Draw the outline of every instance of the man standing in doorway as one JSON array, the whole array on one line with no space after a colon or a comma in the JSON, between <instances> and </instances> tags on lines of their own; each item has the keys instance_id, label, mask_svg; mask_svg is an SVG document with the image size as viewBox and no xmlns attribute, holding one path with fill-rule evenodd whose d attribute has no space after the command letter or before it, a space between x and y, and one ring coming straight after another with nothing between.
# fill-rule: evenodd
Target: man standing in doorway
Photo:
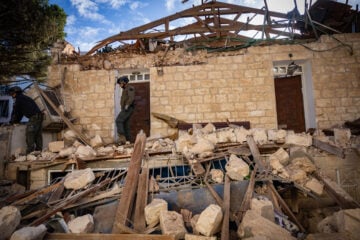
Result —
<instances>
[{"instance_id":1,"label":"man standing in doorway","mask_svg":"<svg viewBox=\"0 0 360 240\"><path fill-rule=\"evenodd\" d=\"M121 112L119 114L116 119L116 123L119 140L118 143L121 145L125 144L126 142L131 140L130 127L130 118L134 111L135 106L134 102L135 96L135 88L132 86L128 85L129 81L128 77L126 76L122 76L117 79L117 84L119 84L122 89L122 93L120 103L121 108Z\"/></svg>"},{"instance_id":2,"label":"man standing in doorway","mask_svg":"<svg viewBox=\"0 0 360 240\"><path fill-rule=\"evenodd\" d=\"M41 111L33 99L23 94L22 90L19 86L14 86L9 89L9 93L15 101L14 107L12 115L11 123L19 123L24 116L28 118L29 120L26 126L26 145L27 143L26 155L34 151L42 151L43 144L42 135L42 127L43 115Z\"/></svg>"}]
</instances>

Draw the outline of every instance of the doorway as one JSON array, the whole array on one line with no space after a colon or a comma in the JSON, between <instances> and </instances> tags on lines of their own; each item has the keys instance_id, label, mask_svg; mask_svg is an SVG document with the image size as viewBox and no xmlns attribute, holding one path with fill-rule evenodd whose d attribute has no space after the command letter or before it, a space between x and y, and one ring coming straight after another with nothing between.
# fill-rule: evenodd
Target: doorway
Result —
<instances>
[{"instance_id":1,"label":"doorway","mask_svg":"<svg viewBox=\"0 0 360 240\"><path fill-rule=\"evenodd\" d=\"M297 133L303 132L306 130L305 121L304 106L302 90L302 86L301 75L287 77L275 78L275 85L276 105L277 113L278 129L293 130Z\"/></svg>"},{"instance_id":2,"label":"doorway","mask_svg":"<svg viewBox=\"0 0 360 240\"><path fill-rule=\"evenodd\" d=\"M140 130L143 130L147 137L150 135L150 75L148 69L141 69L136 71L132 70L119 70L116 75L117 77L126 75L130 80L129 84L135 88L135 109L133 114L130 120L131 140L132 144L135 141L136 137ZM115 86L115 94L114 98L115 102L115 120L117 116L121 110L120 103L120 99L122 94L122 90L117 83ZM116 125L115 126L114 140L117 140L118 136L117 132Z\"/></svg>"}]
</instances>

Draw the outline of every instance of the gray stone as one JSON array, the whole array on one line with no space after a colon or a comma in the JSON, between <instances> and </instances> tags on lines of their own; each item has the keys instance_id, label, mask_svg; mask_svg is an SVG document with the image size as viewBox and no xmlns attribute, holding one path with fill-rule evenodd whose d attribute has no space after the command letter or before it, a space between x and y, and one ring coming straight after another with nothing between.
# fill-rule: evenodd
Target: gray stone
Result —
<instances>
[{"instance_id":1,"label":"gray stone","mask_svg":"<svg viewBox=\"0 0 360 240\"><path fill-rule=\"evenodd\" d=\"M21 214L19 210L15 207L11 206L7 206L0 209L0 240L4 240L9 239L12 234L15 230L19 224L21 219Z\"/></svg>"},{"instance_id":2,"label":"gray stone","mask_svg":"<svg viewBox=\"0 0 360 240\"><path fill-rule=\"evenodd\" d=\"M94 228L94 221L92 215L88 214L84 215L79 217L77 217L69 222L68 225L69 229L71 233L89 233L93 232Z\"/></svg>"},{"instance_id":3,"label":"gray stone","mask_svg":"<svg viewBox=\"0 0 360 240\"><path fill-rule=\"evenodd\" d=\"M182 215L174 211L169 211L165 210L160 212L160 224L161 230L163 235L173 236L176 240L183 239L184 239L186 233L187 233L183 220Z\"/></svg>"},{"instance_id":4,"label":"gray stone","mask_svg":"<svg viewBox=\"0 0 360 240\"><path fill-rule=\"evenodd\" d=\"M42 224L36 227L25 227L18 230L13 233L10 239L11 240L42 240L44 237L47 231L47 229L45 225Z\"/></svg>"}]
</instances>

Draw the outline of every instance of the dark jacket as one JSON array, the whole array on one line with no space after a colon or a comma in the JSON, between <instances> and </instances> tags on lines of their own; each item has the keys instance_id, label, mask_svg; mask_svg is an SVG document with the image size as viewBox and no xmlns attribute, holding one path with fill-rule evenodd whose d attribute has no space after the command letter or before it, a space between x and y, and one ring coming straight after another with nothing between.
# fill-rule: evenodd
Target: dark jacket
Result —
<instances>
[{"instance_id":1,"label":"dark jacket","mask_svg":"<svg viewBox=\"0 0 360 240\"><path fill-rule=\"evenodd\" d=\"M124 109L126 105L129 106L133 106L135 97L135 88L132 86L128 85L124 88L123 89L120 104L121 105L121 109Z\"/></svg>"},{"instance_id":2,"label":"dark jacket","mask_svg":"<svg viewBox=\"0 0 360 240\"><path fill-rule=\"evenodd\" d=\"M41 114L41 111L33 99L21 93L17 93L15 99L14 109L13 110L11 123L16 123L20 122L23 117L24 116L28 118L29 118L37 114Z\"/></svg>"}]
</instances>

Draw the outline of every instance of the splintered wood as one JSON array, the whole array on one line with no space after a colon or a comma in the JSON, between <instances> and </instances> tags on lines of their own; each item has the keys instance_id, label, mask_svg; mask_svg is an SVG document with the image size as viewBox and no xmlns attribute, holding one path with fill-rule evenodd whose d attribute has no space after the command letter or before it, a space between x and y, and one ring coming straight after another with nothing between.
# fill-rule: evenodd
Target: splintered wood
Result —
<instances>
[{"instance_id":1,"label":"splintered wood","mask_svg":"<svg viewBox=\"0 0 360 240\"><path fill-rule=\"evenodd\" d=\"M123 190L118 206L115 219L113 226L112 233L123 233L123 226L127 226L130 216L135 198L136 191L138 186L138 176L140 172L142 159L144 155L145 146L146 140L146 135L143 133L139 133L136 138L134 146L134 151L131 157L130 163L128 169L127 175L125 180L125 184Z\"/></svg>"}]
</instances>

